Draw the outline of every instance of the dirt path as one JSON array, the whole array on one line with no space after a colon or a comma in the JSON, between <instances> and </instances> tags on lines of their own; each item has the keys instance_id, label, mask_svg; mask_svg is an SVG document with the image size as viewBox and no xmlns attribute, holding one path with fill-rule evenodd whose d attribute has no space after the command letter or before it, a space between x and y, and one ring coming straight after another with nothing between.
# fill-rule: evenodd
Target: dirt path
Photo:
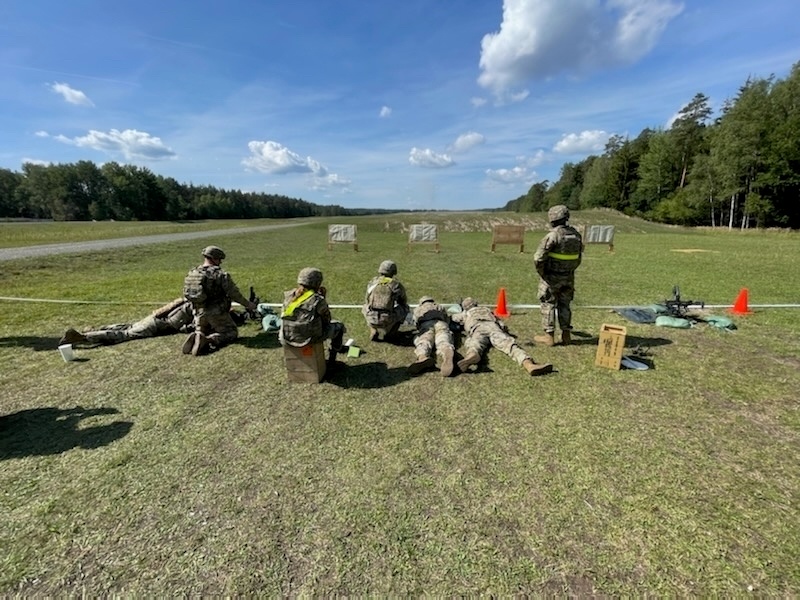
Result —
<instances>
[{"instance_id":1,"label":"dirt path","mask_svg":"<svg viewBox=\"0 0 800 600\"><path fill-rule=\"evenodd\" d=\"M308 224L307 219L302 221L269 225L213 230L131 237L102 240L41 245L14 248L0 249L0 261L4 261L57 254L80 253L160 243L197 239L209 238L225 235L231 235L295 227Z\"/></svg>"}]
</instances>

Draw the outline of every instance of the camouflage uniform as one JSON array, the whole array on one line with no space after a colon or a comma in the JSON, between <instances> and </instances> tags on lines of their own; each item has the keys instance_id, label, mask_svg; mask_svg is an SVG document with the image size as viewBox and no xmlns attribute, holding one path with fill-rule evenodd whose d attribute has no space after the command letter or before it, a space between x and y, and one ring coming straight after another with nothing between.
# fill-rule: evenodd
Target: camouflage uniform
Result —
<instances>
[{"instance_id":1,"label":"camouflage uniform","mask_svg":"<svg viewBox=\"0 0 800 600\"><path fill-rule=\"evenodd\" d=\"M551 338L554 334L556 317L564 338L569 338L569 333L572 329L571 303L574 297L575 287L575 271L581 262L583 246L581 234L567 223L569 212L565 205L550 207L548 214L552 229L541 241L534 255L534 265L540 277L538 293L542 318L541 322L546 335Z\"/></svg>"},{"instance_id":2,"label":"camouflage uniform","mask_svg":"<svg viewBox=\"0 0 800 600\"><path fill-rule=\"evenodd\" d=\"M179 298L155 311L146 317L132 324L124 323L108 325L95 330L80 333L73 329L68 330L59 343L88 344L94 345L99 344L111 345L128 341L188 331L193 328L193 315L191 306L184 298Z\"/></svg>"},{"instance_id":3,"label":"camouflage uniform","mask_svg":"<svg viewBox=\"0 0 800 600\"><path fill-rule=\"evenodd\" d=\"M256 305L243 296L230 275L221 269L220 264L225 257L224 251L216 246L207 246L202 252L206 262L188 272L184 285L184 295L193 305L195 332L188 337L183 346L183 353L197 355L205 352L208 345L218 348L230 343L238 338L238 327L230 313L231 303L236 302L250 310L255 310ZM199 282L202 281L202 300L190 296L198 291Z\"/></svg>"},{"instance_id":4,"label":"camouflage uniform","mask_svg":"<svg viewBox=\"0 0 800 600\"><path fill-rule=\"evenodd\" d=\"M362 312L370 329L370 336L372 340L377 340L380 331L387 337L395 334L408 315L410 310L408 304L406 291L402 283L395 278L397 267L395 263L387 260L382 262L379 268L379 274L368 283ZM376 287L383 284L388 285L391 295L391 308L378 308L370 305L372 294Z\"/></svg>"},{"instance_id":5,"label":"camouflage uniform","mask_svg":"<svg viewBox=\"0 0 800 600\"><path fill-rule=\"evenodd\" d=\"M251 302L243 296L230 275L218 266L204 266L197 267L198 270L204 271L214 291L202 304L193 306L195 327L197 331L201 332L207 336L210 342L216 346L222 346L235 340L238 336L238 328L230 313L231 302L234 301L247 307Z\"/></svg>"},{"instance_id":6,"label":"camouflage uniform","mask_svg":"<svg viewBox=\"0 0 800 600\"><path fill-rule=\"evenodd\" d=\"M427 296L420 299L418 306L413 310L413 318L418 332L414 339L416 362L409 366L408 370L413 375L435 366L434 349L441 359L440 372L445 378L453 373L453 358L454 354L453 337L449 325L449 316L445 308L435 302L432 297Z\"/></svg>"},{"instance_id":7,"label":"camouflage uniform","mask_svg":"<svg viewBox=\"0 0 800 600\"><path fill-rule=\"evenodd\" d=\"M331 339L331 357L335 357L335 353L343 350L342 341L346 329L343 323L333 320L329 307L325 298L325 290L321 287L322 275L318 269L309 268L301 270L298 280L299 287L284 293L283 307L279 337L281 344L299 347Z\"/></svg>"},{"instance_id":8,"label":"camouflage uniform","mask_svg":"<svg viewBox=\"0 0 800 600\"><path fill-rule=\"evenodd\" d=\"M463 325L466 337L464 344L466 352L466 357L457 363L462 372L468 367L478 363L491 347L495 347L512 358L515 362L524 367L529 374L533 376L545 374L552 371L552 364L538 364L517 344L515 338L508 333L504 323L497 318L489 307L479 305L471 298L465 298L462 304L464 310L451 316L452 321Z\"/></svg>"}]
</instances>

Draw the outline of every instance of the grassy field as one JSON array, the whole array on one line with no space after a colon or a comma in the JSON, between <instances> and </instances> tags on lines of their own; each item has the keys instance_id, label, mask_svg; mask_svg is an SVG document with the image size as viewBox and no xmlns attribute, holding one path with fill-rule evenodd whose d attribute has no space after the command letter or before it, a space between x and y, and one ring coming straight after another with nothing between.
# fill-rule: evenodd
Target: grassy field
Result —
<instances>
[{"instance_id":1,"label":"grassy field","mask_svg":"<svg viewBox=\"0 0 800 600\"><path fill-rule=\"evenodd\" d=\"M368 343L362 316L354 308L334 311L364 352L321 385L289 384L275 336L245 324L239 342L207 357L181 355L182 336L170 336L78 352L78 362L64 363L55 349L62 330L136 320L180 292L183 277L207 242L218 244L229 254L225 266L244 290L253 285L264 301L277 302L303 265L323 268L331 304L358 304L381 259L393 258L413 301L428 293L447 303L469 294L490 305L504 286L510 304L536 304L532 252L544 230L543 214L527 218L526 253L507 245L490 254L489 220L521 220L519 215L461 214L404 215L316 221L300 228L106 252L1 262L2 296L56 300L60 302L4 302L0 329L0 548L0 593L7 595L253 595L522 595L797 596L800 590L800 326L797 309L755 308L731 333L701 325L684 331L631 323L595 305L647 305L668 297L677 283L686 297L728 306L746 286L751 305L800 303L800 275L795 265L800 239L796 233L703 231L662 227L604 212L576 214L574 222L616 224L615 251L590 245L578 274L574 318L578 344L544 349L529 344L539 327L538 311L514 310L508 325L535 359L554 363L557 373L535 379L495 349L480 372L444 379L434 372L410 379L404 369L414 359L411 347ZM647 349L654 368L648 371L612 371L593 366L598 333L603 322L627 326L627 347ZM441 253L421 244L406 252L406 227L423 220L440 224ZM359 253L344 245L325 249L328 222L358 223ZM47 243L48 225L26 224L21 245ZM117 224L119 237L132 235L126 224Z\"/></svg>"}]
</instances>

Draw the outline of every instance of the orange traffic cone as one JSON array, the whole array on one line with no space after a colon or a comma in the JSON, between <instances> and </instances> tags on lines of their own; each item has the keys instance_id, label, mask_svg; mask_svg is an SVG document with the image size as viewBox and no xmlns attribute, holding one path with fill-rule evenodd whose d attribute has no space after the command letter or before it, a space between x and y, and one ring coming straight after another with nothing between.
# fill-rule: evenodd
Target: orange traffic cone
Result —
<instances>
[{"instance_id":1,"label":"orange traffic cone","mask_svg":"<svg viewBox=\"0 0 800 600\"><path fill-rule=\"evenodd\" d=\"M510 316L506 302L506 295L505 288L500 288L498 295L497 300L496 308L494 312L495 316L502 318L506 318Z\"/></svg>"},{"instance_id":2,"label":"orange traffic cone","mask_svg":"<svg viewBox=\"0 0 800 600\"><path fill-rule=\"evenodd\" d=\"M742 288L739 293L735 301L733 306L730 310L731 313L737 315L745 315L752 314L752 311L749 310L748 303L748 288Z\"/></svg>"}]
</instances>

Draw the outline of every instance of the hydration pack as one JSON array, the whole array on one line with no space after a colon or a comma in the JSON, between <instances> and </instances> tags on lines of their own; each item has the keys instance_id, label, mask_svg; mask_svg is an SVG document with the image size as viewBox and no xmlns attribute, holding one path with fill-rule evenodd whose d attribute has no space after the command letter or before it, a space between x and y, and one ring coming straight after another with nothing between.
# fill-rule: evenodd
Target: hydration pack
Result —
<instances>
[{"instance_id":1,"label":"hydration pack","mask_svg":"<svg viewBox=\"0 0 800 600\"><path fill-rule=\"evenodd\" d=\"M369 294L369 307L374 310L381 311L392 311L394 308L394 296L392 288L390 284L392 280L389 278L384 278L372 288Z\"/></svg>"}]
</instances>

